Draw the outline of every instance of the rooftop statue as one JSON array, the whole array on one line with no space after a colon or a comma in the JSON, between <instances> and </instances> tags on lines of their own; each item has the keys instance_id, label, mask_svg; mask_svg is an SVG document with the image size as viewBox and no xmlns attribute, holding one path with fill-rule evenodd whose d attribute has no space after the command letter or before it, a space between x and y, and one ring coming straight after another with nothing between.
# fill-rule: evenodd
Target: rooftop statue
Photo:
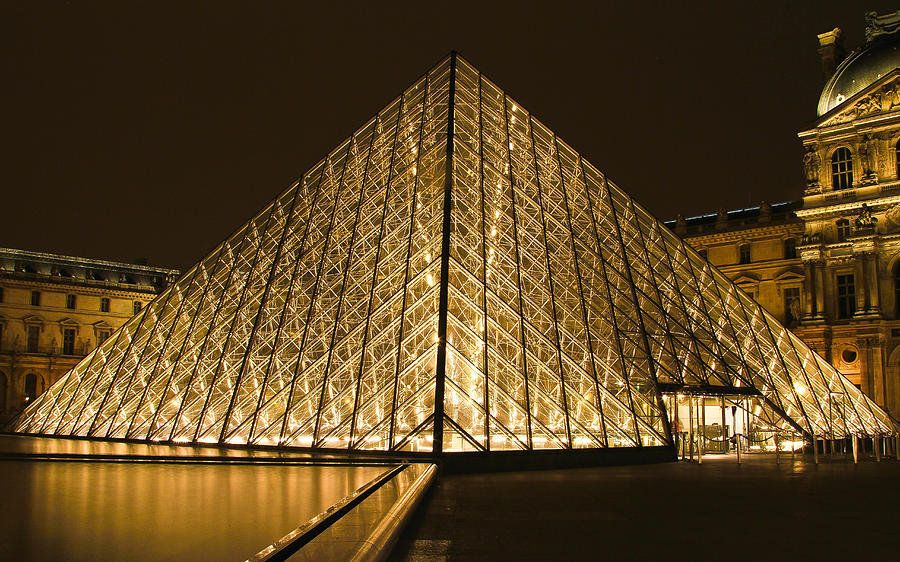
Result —
<instances>
[{"instance_id":1,"label":"rooftop statue","mask_svg":"<svg viewBox=\"0 0 900 562\"><path fill-rule=\"evenodd\" d=\"M879 37L896 33L900 28L900 10L883 15L879 15L873 11L866 13L865 17L866 25L865 33L867 43Z\"/></svg>"}]
</instances>

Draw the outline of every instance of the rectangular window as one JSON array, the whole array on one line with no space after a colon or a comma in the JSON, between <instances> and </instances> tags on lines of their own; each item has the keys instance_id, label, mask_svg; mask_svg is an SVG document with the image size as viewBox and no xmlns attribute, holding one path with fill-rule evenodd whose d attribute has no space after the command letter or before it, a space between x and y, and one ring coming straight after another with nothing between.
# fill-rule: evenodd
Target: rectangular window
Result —
<instances>
[{"instance_id":1,"label":"rectangular window","mask_svg":"<svg viewBox=\"0 0 900 562\"><path fill-rule=\"evenodd\" d=\"M40 331L40 326L28 326L27 331L27 353L38 353L39 349Z\"/></svg>"},{"instance_id":2,"label":"rectangular window","mask_svg":"<svg viewBox=\"0 0 900 562\"><path fill-rule=\"evenodd\" d=\"M41 295L40 291L32 291L31 294L31 305L34 306L40 306L41 299Z\"/></svg>"},{"instance_id":3,"label":"rectangular window","mask_svg":"<svg viewBox=\"0 0 900 562\"><path fill-rule=\"evenodd\" d=\"M797 238L787 238L784 243L784 255L785 259L793 259L797 258Z\"/></svg>"},{"instance_id":4,"label":"rectangular window","mask_svg":"<svg viewBox=\"0 0 900 562\"><path fill-rule=\"evenodd\" d=\"M62 353L65 355L75 355L75 329L67 328L63 330L63 349Z\"/></svg>"},{"instance_id":5,"label":"rectangular window","mask_svg":"<svg viewBox=\"0 0 900 562\"><path fill-rule=\"evenodd\" d=\"M133 313L136 314L140 312L142 308L142 304L141 301L134 301L133 308Z\"/></svg>"},{"instance_id":6,"label":"rectangular window","mask_svg":"<svg viewBox=\"0 0 900 562\"><path fill-rule=\"evenodd\" d=\"M856 302L854 274L837 275L838 319L848 319L852 317L856 309Z\"/></svg>"},{"instance_id":7,"label":"rectangular window","mask_svg":"<svg viewBox=\"0 0 900 562\"><path fill-rule=\"evenodd\" d=\"M792 287L790 288L785 288L783 292L784 299L785 321L785 326L791 326L800 320L800 287Z\"/></svg>"},{"instance_id":8,"label":"rectangular window","mask_svg":"<svg viewBox=\"0 0 900 562\"><path fill-rule=\"evenodd\" d=\"M836 222L836 234L838 242L844 242L848 240L851 234L850 222L846 219L841 219Z\"/></svg>"},{"instance_id":9,"label":"rectangular window","mask_svg":"<svg viewBox=\"0 0 900 562\"><path fill-rule=\"evenodd\" d=\"M110 299L108 298L101 298L100 307L101 312L109 312L110 310Z\"/></svg>"},{"instance_id":10,"label":"rectangular window","mask_svg":"<svg viewBox=\"0 0 900 562\"><path fill-rule=\"evenodd\" d=\"M749 244L742 244L739 249L739 264L747 264L751 263L751 253Z\"/></svg>"},{"instance_id":11,"label":"rectangular window","mask_svg":"<svg viewBox=\"0 0 900 562\"><path fill-rule=\"evenodd\" d=\"M98 344L99 345L100 344L110 337L111 333L109 330L98 330L97 334Z\"/></svg>"},{"instance_id":12,"label":"rectangular window","mask_svg":"<svg viewBox=\"0 0 900 562\"><path fill-rule=\"evenodd\" d=\"M70 294L66 295L66 308L74 310L76 307L76 295L75 295Z\"/></svg>"},{"instance_id":13,"label":"rectangular window","mask_svg":"<svg viewBox=\"0 0 900 562\"><path fill-rule=\"evenodd\" d=\"M0 287L0 302L1 304L4 300L4 292L3 287Z\"/></svg>"}]
</instances>

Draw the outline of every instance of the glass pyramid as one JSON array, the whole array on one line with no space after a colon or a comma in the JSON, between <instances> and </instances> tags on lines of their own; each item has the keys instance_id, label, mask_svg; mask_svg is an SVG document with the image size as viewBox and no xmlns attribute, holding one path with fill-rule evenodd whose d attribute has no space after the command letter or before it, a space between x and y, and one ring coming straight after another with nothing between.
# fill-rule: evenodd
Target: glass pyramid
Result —
<instances>
[{"instance_id":1,"label":"glass pyramid","mask_svg":"<svg viewBox=\"0 0 900 562\"><path fill-rule=\"evenodd\" d=\"M13 423L15 432L122 439L378 450L455 451L629 447L672 444L664 393L692 389L749 391L758 398L754 414L773 428L831 437L896 432L889 416L719 272L466 61L453 54L435 66L44 393Z\"/></svg>"}]
</instances>

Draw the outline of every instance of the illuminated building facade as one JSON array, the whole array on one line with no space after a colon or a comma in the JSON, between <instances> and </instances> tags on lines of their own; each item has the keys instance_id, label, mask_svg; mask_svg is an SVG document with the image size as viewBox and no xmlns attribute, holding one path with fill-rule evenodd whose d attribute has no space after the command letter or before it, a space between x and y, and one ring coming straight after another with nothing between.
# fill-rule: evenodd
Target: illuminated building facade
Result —
<instances>
[{"instance_id":1,"label":"illuminated building facade","mask_svg":"<svg viewBox=\"0 0 900 562\"><path fill-rule=\"evenodd\" d=\"M893 434L897 429L883 411L767 312L466 61L451 53L103 343L39 399L13 425L23 433L160 441L439 453L668 447L674 433L699 423L697 397L712 395L723 426L773 434L777 431L831 437Z\"/></svg>"},{"instance_id":2,"label":"illuminated building facade","mask_svg":"<svg viewBox=\"0 0 900 562\"><path fill-rule=\"evenodd\" d=\"M778 318L861 389L896 416L900 413L900 158L900 33L900 12L883 16L867 15L866 43L845 57L840 28L819 35L819 49L827 82L818 102L818 117L811 128L798 133L805 149L803 162L806 184L801 201L676 220L670 226Z\"/></svg>"},{"instance_id":3,"label":"illuminated building facade","mask_svg":"<svg viewBox=\"0 0 900 562\"><path fill-rule=\"evenodd\" d=\"M0 420L6 421L34 400L120 327L139 309L145 305L177 278L178 272L174 270L20 250L0 248Z\"/></svg>"}]
</instances>

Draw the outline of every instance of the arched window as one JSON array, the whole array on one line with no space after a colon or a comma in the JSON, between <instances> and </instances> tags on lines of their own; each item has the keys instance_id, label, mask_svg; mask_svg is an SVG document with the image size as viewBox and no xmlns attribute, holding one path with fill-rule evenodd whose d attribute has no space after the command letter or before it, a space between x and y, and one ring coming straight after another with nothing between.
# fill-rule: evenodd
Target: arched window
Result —
<instances>
[{"instance_id":1,"label":"arched window","mask_svg":"<svg viewBox=\"0 0 900 562\"><path fill-rule=\"evenodd\" d=\"M895 309L896 317L900 318L900 262L898 262L894 269L893 275L894 279L895 299Z\"/></svg>"},{"instance_id":2,"label":"arched window","mask_svg":"<svg viewBox=\"0 0 900 562\"><path fill-rule=\"evenodd\" d=\"M797 256L797 238L787 238L784 242L784 259L795 259Z\"/></svg>"},{"instance_id":3,"label":"arched window","mask_svg":"<svg viewBox=\"0 0 900 562\"><path fill-rule=\"evenodd\" d=\"M842 147L836 150L832 156L832 183L833 189L847 189L852 187L853 182L852 159L852 155L849 149Z\"/></svg>"},{"instance_id":4,"label":"arched window","mask_svg":"<svg viewBox=\"0 0 900 562\"><path fill-rule=\"evenodd\" d=\"M850 235L850 223L848 219L840 219L836 221L836 227L837 241L842 242L846 241Z\"/></svg>"},{"instance_id":5,"label":"arched window","mask_svg":"<svg viewBox=\"0 0 900 562\"><path fill-rule=\"evenodd\" d=\"M35 374L30 373L25 376L25 404L27 405L31 403L37 396L37 378Z\"/></svg>"}]
</instances>

